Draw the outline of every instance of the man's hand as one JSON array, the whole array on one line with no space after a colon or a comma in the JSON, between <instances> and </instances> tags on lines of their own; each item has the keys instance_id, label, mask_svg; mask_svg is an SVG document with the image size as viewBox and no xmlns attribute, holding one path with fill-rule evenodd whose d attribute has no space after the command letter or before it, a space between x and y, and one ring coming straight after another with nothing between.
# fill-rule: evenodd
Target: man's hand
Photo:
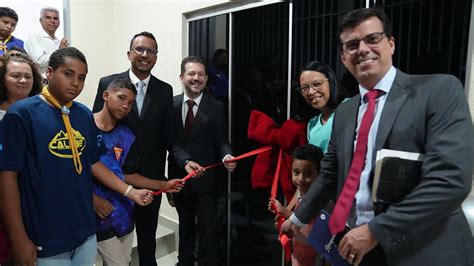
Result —
<instances>
[{"instance_id":1,"label":"man's hand","mask_svg":"<svg viewBox=\"0 0 474 266\"><path fill-rule=\"evenodd\" d=\"M224 165L227 169L227 170L231 172L234 171L237 165L237 162L233 161L236 158L231 155L226 155L223 160Z\"/></svg>"},{"instance_id":2,"label":"man's hand","mask_svg":"<svg viewBox=\"0 0 474 266\"><path fill-rule=\"evenodd\" d=\"M340 255L350 263L354 265L359 265L365 255L376 246L378 242L373 235L369 229L368 224L364 224L364 225L351 229L342 239L339 244L339 251Z\"/></svg>"},{"instance_id":3,"label":"man's hand","mask_svg":"<svg viewBox=\"0 0 474 266\"><path fill-rule=\"evenodd\" d=\"M59 48L65 48L69 46L69 41L68 43L67 37L66 39L65 37L61 39L59 46Z\"/></svg>"},{"instance_id":4,"label":"man's hand","mask_svg":"<svg viewBox=\"0 0 474 266\"><path fill-rule=\"evenodd\" d=\"M185 166L185 169L188 174L193 173L191 172L196 171L194 176L192 177L198 177L202 175L203 175L204 171L205 171L204 168L197 163L193 161L188 161Z\"/></svg>"},{"instance_id":5,"label":"man's hand","mask_svg":"<svg viewBox=\"0 0 474 266\"><path fill-rule=\"evenodd\" d=\"M34 266L36 265L37 253L37 248L28 237L22 237L24 238L19 238L12 241L12 253L14 260L14 264L17 265L21 265Z\"/></svg>"},{"instance_id":6,"label":"man's hand","mask_svg":"<svg viewBox=\"0 0 474 266\"><path fill-rule=\"evenodd\" d=\"M294 224L293 223L290 219L286 219L284 223L282 225L280 230L290 238L297 234L296 233L300 231L300 227Z\"/></svg>"},{"instance_id":7,"label":"man's hand","mask_svg":"<svg viewBox=\"0 0 474 266\"><path fill-rule=\"evenodd\" d=\"M166 181L165 186L164 188L168 191L166 192L175 193L180 192L183 187L184 187L184 182L181 180L183 179L174 179Z\"/></svg>"}]
</instances>

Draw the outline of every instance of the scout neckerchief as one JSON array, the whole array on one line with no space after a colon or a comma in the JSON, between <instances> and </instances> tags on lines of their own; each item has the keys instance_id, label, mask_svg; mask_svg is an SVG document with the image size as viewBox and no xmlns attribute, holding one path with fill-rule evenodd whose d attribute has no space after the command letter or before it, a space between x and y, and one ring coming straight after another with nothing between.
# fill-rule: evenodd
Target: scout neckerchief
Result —
<instances>
[{"instance_id":1,"label":"scout neckerchief","mask_svg":"<svg viewBox=\"0 0 474 266\"><path fill-rule=\"evenodd\" d=\"M2 48L0 48L1 51L2 49L5 53L7 51L7 47L6 45L10 40L12 37L11 33L4 41L0 41L1 44L4 44L4 47Z\"/></svg>"},{"instance_id":2,"label":"scout neckerchief","mask_svg":"<svg viewBox=\"0 0 474 266\"><path fill-rule=\"evenodd\" d=\"M43 95L45 99L55 107L61 110L62 117L67 133L72 154L72 158L74 162L75 169L78 174L81 174L82 170L82 165L79 153L77 148L74 134L69 118L69 113L70 113L69 109L72 105L72 101L68 102L62 107L55 98L50 93L47 86L45 86L40 94Z\"/></svg>"}]
</instances>

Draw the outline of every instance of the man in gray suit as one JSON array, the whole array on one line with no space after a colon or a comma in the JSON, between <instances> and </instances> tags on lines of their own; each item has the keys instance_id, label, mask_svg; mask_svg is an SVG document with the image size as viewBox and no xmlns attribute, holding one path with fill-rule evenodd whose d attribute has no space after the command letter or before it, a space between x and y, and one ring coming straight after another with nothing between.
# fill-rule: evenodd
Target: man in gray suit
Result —
<instances>
[{"instance_id":1,"label":"man in gray suit","mask_svg":"<svg viewBox=\"0 0 474 266\"><path fill-rule=\"evenodd\" d=\"M342 47L340 54L342 62L358 81L360 94L340 105L335 114L333 131L328 152L321 165L321 172L296 211L281 227L290 234L306 223L310 222L332 197L337 196L339 203L345 185L356 154L365 112L370 108L364 98L373 90L379 90L372 121L367 135L367 149L360 176L355 187L356 192L349 202L347 224L351 229L343 236L338 246L339 252L343 258L356 265L473 265L473 245L470 229L460 205L471 190L472 174L472 157L471 153L472 123L461 83L455 77L448 75L434 75L418 76L408 75L392 67L392 56L395 50L395 44L389 20L381 10L373 8L353 10L341 19L338 34ZM375 152L381 148L426 154L422 164L420 180L410 193L381 213L376 215L371 200L371 189L375 156Z\"/></svg>"}]
</instances>

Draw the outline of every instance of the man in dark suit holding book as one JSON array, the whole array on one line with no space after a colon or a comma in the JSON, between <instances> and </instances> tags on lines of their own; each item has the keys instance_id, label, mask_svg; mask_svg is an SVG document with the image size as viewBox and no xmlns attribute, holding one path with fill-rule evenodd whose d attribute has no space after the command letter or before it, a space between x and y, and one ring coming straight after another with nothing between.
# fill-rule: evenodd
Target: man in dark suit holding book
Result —
<instances>
[{"instance_id":1,"label":"man in dark suit holding book","mask_svg":"<svg viewBox=\"0 0 474 266\"><path fill-rule=\"evenodd\" d=\"M472 136L472 122L462 86L455 77L448 75L436 75L416 76L406 74L393 67L392 58L395 48L390 23L383 11L373 8L355 10L344 16L340 24L338 34L341 45L340 57L345 66L359 82L360 94L340 105L336 110L333 131L328 152L322 162L320 174L295 212L282 226L282 230L292 231L311 220L331 198L337 195L337 201L329 223L329 229L333 235L340 234L346 224L351 228L340 241L338 247L341 256L356 265L473 265L473 245L470 229L460 205L471 190L472 149L470 140ZM371 190L375 153L382 148L424 154L419 181L408 194L387 208L385 212L376 215L371 200Z\"/></svg>"}]
</instances>

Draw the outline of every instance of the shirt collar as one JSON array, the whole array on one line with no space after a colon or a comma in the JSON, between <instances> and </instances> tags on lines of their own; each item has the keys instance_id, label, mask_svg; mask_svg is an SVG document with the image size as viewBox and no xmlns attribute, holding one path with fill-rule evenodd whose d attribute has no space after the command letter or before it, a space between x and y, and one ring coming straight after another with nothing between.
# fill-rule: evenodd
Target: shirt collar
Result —
<instances>
[{"instance_id":1,"label":"shirt collar","mask_svg":"<svg viewBox=\"0 0 474 266\"><path fill-rule=\"evenodd\" d=\"M200 102L202 99L203 94L201 91L201 94L199 96L194 99L192 99L195 103L197 107L199 106ZM187 93L183 93L183 105L187 103L185 102L190 99L186 94Z\"/></svg>"},{"instance_id":2,"label":"shirt collar","mask_svg":"<svg viewBox=\"0 0 474 266\"><path fill-rule=\"evenodd\" d=\"M137 84L140 80L133 72L130 68L129 70L129 77L132 84L137 85ZM145 84L145 88L147 88L151 77L151 73L148 77L143 80L142 80Z\"/></svg>"},{"instance_id":3,"label":"shirt collar","mask_svg":"<svg viewBox=\"0 0 474 266\"><path fill-rule=\"evenodd\" d=\"M389 70L380 81L376 84L374 88L383 91L386 96L389 92L393 84L396 74L396 70L392 65ZM365 95L368 91L367 89L363 87L359 84L359 90L361 97L361 101L362 105L365 101L363 100Z\"/></svg>"},{"instance_id":4,"label":"shirt collar","mask_svg":"<svg viewBox=\"0 0 474 266\"><path fill-rule=\"evenodd\" d=\"M40 33L42 38L48 38L54 41L57 40L59 39L55 36L53 37L55 38L51 38L51 36L43 29L42 30Z\"/></svg>"}]
</instances>

